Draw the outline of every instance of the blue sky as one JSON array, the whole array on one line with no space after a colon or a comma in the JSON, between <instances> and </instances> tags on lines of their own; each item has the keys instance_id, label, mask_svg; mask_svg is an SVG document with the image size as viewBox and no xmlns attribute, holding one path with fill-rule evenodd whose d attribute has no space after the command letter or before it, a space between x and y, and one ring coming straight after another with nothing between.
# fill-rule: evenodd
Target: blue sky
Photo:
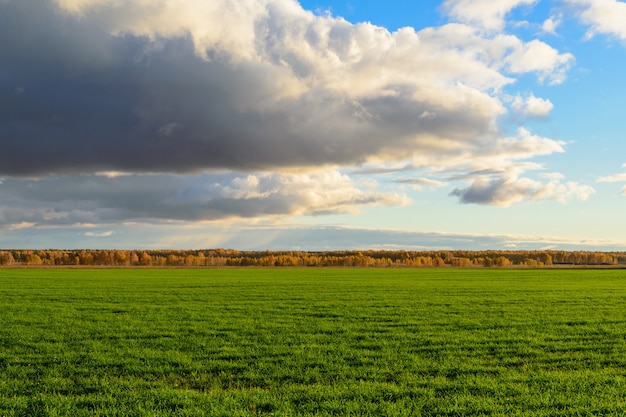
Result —
<instances>
[{"instance_id":1,"label":"blue sky","mask_svg":"<svg viewBox=\"0 0 626 417\"><path fill-rule=\"evenodd\" d=\"M440 1L214 0L164 1L141 0L0 0L0 248L199 248L226 247L240 249L542 249L626 250L626 83L626 2L615 0L452 0Z\"/></svg>"}]
</instances>

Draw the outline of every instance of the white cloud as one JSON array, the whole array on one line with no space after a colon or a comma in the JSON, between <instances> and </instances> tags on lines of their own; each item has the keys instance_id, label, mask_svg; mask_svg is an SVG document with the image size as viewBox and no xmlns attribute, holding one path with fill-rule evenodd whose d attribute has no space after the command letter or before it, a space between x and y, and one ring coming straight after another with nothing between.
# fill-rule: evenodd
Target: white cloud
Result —
<instances>
[{"instance_id":1,"label":"white cloud","mask_svg":"<svg viewBox=\"0 0 626 417\"><path fill-rule=\"evenodd\" d=\"M557 179L552 179L547 183L543 184L535 190L532 196L532 200L543 200L548 199L557 201L561 203L565 203L572 200L586 201L591 195L595 194L595 190L590 186L577 183L573 181L569 181L562 183Z\"/></svg>"},{"instance_id":2,"label":"white cloud","mask_svg":"<svg viewBox=\"0 0 626 417\"><path fill-rule=\"evenodd\" d=\"M597 182L603 183L610 182L610 183L617 182L626 182L626 173L617 173L619 174L615 174L598 178ZM621 194L625 196L626 196L626 185L624 185L621 189ZM626 168L626 164L622 164L622 168Z\"/></svg>"},{"instance_id":3,"label":"white cloud","mask_svg":"<svg viewBox=\"0 0 626 417\"><path fill-rule=\"evenodd\" d=\"M555 35L557 34L556 29L560 26L561 22L561 16L555 17L556 16L551 16L551 17L545 20L542 25L542 30L543 32L548 34Z\"/></svg>"},{"instance_id":4,"label":"white cloud","mask_svg":"<svg viewBox=\"0 0 626 417\"><path fill-rule=\"evenodd\" d=\"M598 33L615 37L622 40L626 40L626 2L615 0L563 0L567 3L575 7L578 11L578 17L584 23L590 26L588 36L590 37Z\"/></svg>"},{"instance_id":5,"label":"white cloud","mask_svg":"<svg viewBox=\"0 0 626 417\"><path fill-rule=\"evenodd\" d=\"M539 155L546 155L565 152L565 142L551 139L537 135L532 134L529 130L522 126L516 131L516 136L507 138L500 139L489 148L485 149L485 154L497 158L508 160L527 159Z\"/></svg>"},{"instance_id":6,"label":"white cloud","mask_svg":"<svg viewBox=\"0 0 626 417\"><path fill-rule=\"evenodd\" d=\"M574 61L574 56L570 53L560 53L555 49L547 44L538 40L533 40L518 47L508 58L508 69L515 74L520 74L533 72L537 73L541 82L547 81L551 85L555 85L560 84L565 81L566 74Z\"/></svg>"},{"instance_id":7,"label":"white cloud","mask_svg":"<svg viewBox=\"0 0 626 417\"><path fill-rule=\"evenodd\" d=\"M451 18L456 19L457 21L474 24L487 30L498 31L504 29L506 15L514 9L522 5L533 5L538 0L499 0L495 2L491 0L446 0L443 5L443 9L447 11Z\"/></svg>"},{"instance_id":8,"label":"white cloud","mask_svg":"<svg viewBox=\"0 0 626 417\"><path fill-rule=\"evenodd\" d=\"M554 106L550 100L536 97L532 93L525 97L519 95L514 98L511 107L518 114L524 116L542 118L548 117Z\"/></svg>"},{"instance_id":9,"label":"white cloud","mask_svg":"<svg viewBox=\"0 0 626 417\"><path fill-rule=\"evenodd\" d=\"M620 174L615 174L608 176L600 177L597 182L626 182L626 173L618 173Z\"/></svg>"},{"instance_id":10,"label":"white cloud","mask_svg":"<svg viewBox=\"0 0 626 417\"><path fill-rule=\"evenodd\" d=\"M397 194L380 192L370 187L363 189L364 182L360 187L348 176L337 171L329 171L315 174L275 174L263 173L234 178L227 186L216 182L211 186L220 199L246 201L252 200L259 203L267 205L274 203L284 205L284 212L269 213L265 214L294 215L306 215L331 214L350 212L355 212L359 207L369 205L406 205L409 201L407 197ZM200 187L199 193L207 190L199 183Z\"/></svg>"},{"instance_id":11,"label":"white cloud","mask_svg":"<svg viewBox=\"0 0 626 417\"><path fill-rule=\"evenodd\" d=\"M108 231L104 232L99 232L101 233L95 232L88 232L84 233L84 236L89 237L108 237L112 236L114 232L112 231Z\"/></svg>"}]
</instances>

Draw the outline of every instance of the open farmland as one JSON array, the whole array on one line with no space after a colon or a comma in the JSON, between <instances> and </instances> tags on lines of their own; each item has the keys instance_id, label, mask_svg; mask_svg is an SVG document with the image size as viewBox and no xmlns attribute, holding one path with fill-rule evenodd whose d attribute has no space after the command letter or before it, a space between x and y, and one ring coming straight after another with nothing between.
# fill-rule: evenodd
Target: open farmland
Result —
<instances>
[{"instance_id":1,"label":"open farmland","mask_svg":"<svg viewBox=\"0 0 626 417\"><path fill-rule=\"evenodd\" d=\"M622 270L437 269L267 269L2 269L0 277L0 416L315 416L619 416L626 415L626 272Z\"/></svg>"}]
</instances>

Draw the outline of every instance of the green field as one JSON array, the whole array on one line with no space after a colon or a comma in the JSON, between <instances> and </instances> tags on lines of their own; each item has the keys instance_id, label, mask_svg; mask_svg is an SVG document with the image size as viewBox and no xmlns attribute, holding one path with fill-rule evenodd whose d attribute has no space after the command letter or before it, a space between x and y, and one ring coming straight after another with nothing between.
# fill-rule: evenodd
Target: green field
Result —
<instances>
[{"instance_id":1,"label":"green field","mask_svg":"<svg viewBox=\"0 0 626 417\"><path fill-rule=\"evenodd\" d=\"M626 270L428 269L267 269L0 269L0 416L575 416L626 416Z\"/></svg>"}]
</instances>

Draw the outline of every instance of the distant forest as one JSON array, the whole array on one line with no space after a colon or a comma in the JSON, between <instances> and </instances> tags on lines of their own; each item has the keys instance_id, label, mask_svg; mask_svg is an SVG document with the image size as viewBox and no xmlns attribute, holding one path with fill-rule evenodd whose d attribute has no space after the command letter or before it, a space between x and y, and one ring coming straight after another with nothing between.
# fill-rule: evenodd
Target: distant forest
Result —
<instances>
[{"instance_id":1,"label":"distant forest","mask_svg":"<svg viewBox=\"0 0 626 417\"><path fill-rule=\"evenodd\" d=\"M557 251L553 250L533 251L500 251L496 250L482 251L453 250L427 251L381 250L308 252L304 251L240 251L228 249L210 249L206 250L0 250L0 266L94 266L117 267L313 267L545 267L568 266L605 266L626 267L626 252Z\"/></svg>"}]
</instances>

